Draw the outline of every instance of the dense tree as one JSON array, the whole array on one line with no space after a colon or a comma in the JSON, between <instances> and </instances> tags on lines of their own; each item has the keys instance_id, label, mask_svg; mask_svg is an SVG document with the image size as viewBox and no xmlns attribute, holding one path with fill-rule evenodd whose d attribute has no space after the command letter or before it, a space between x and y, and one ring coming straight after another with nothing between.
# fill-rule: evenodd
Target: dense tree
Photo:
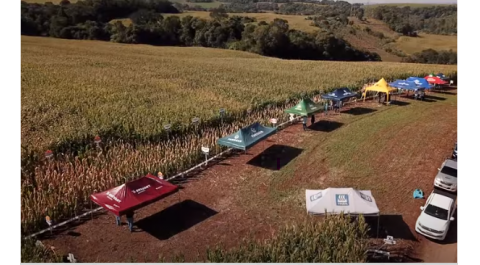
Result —
<instances>
[{"instance_id":1,"label":"dense tree","mask_svg":"<svg viewBox=\"0 0 480 265\"><path fill-rule=\"evenodd\" d=\"M366 13L370 17L381 20L388 24L391 29L406 35L410 35L416 31L421 31L436 34L457 34L457 9L456 5L450 5L448 6L418 7L412 8L408 6L404 7L388 6L379 6L371 9Z\"/></svg>"},{"instance_id":2,"label":"dense tree","mask_svg":"<svg viewBox=\"0 0 480 265\"><path fill-rule=\"evenodd\" d=\"M410 56L403 59L404 62L414 63L435 64L447 64L456 65L457 63L457 53L452 51L453 50L445 51L436 51L432 49L429 49L425 50L421 51L423 52L416 53Z\"/></svg>"},{"instance_id":3,"label":"dense tree","mask_svg":"<svg viewBox=\"0 0 480 265\"><path fill-rule=\"evenodd\" d=\"M63 38L108 40L121 43L140 43L156 45L187 46L197 46L234 49L252 52L264 55L288 59L333 60L350 60L354 61L371 60L381 60L378 55L354 49L345 41L332 35L321 33L308 33L290 29L287 20L277 19L269 23L263 21L256 25L252 23L255 19L238 16L229 17L223 9L214 9L211 14L214 19L209 20L188 16L181 19L177 16L162 17L161 13L165 10L169 11L172 5L146 5L136 0L113 2L109 0L87 0L71 4L54 5L50 4L43 5L22 3L22 34L41 35ZM131 18L132 24L126 26L120 21L111 22L105 18L120 18L120 14ZM349 20L343 14L333 20L341 24ZM161 2L152 0L148 4ZM119 5L119 3L128 3L131 5Z\"/></svg>"}]
</instances>

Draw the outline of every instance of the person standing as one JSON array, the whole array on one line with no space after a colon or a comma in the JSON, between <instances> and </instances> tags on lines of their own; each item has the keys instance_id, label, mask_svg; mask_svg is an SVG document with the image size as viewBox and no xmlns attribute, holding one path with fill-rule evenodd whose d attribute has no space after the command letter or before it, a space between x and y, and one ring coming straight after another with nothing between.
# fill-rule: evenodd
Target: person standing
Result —
<instances>
[{"instance_id":1,"label":"person standing","mask_svg":"<svg viewBox=\"0 0 480 265\"><path fill-rule=\"evenodd\" d=\"M340 99L338 102L338 110L339 114L342 106L342 102Z\"/></svg>"},{"instance_id":2,"label":"person standing","mask_svg":"<svg viewBox=\"0 0 480 265\"><path fill-rule=\"evenodd\" d=\"M328 115L328 111L329 103L327 100L324 105L324 111L325 115Z\"/></svg>"},{"instance_id":3,"label":"person standing","mask_svg":"<svg viewBox=\"0 0 480 265\"><path fill-rule=\"evenodd\" d=\"M311 119L311 124L312 126L315 122L315 116L316 115L312 114Z\"/></svg>"},{"instance_id":4,"label":"person standing","mask_svg":"<svg viewBox=\"0 0 480 265\"><path fill-rule=\"evenodd\" d=\"M134 212L132 211L130 211L126 213L126 216L128 225L128 229L129 229L131 233L133 229L133 222Z\"/></svg>"},{"instance_id":5,"label":"person standing","mask_svg":"<svg viewBox=\"0 0 480 265\"><path fill-rule=\"evenodd\" d=\"M307 127L306 125L307 123L307 116L303 116L303 130L305 131Z\"/></svg>"},{"instance_id":6,"label":"person standing","mask_svg":"<svg viewBox=\"0 0 480 265\"><path fill-rule=\"evenodd\" d=\"M116 222L117 226L121 226L121 217L117 215L115 216L116 218Z\"/></svg>"}]
</instances>

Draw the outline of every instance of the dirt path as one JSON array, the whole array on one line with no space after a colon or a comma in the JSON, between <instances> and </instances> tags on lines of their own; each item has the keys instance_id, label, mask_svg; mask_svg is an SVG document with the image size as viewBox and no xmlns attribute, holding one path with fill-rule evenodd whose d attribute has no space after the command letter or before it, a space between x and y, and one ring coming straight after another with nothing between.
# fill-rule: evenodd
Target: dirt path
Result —
<instances>
[{"instance_id":1,"label":"dirt path","mask_svg":"<svg viewBox=\"0 0 480 265\"><path fill-rule=\"evenodd\" d=\"M400 144L390 140L379 142L384 148L372 156L372 162L364 172L357 168L366 157L356 153L341 153L340 158L345 157L354 164L351 168L343 162L335 164L337 148L344 147L346 140L357 127L376 117L380 119L390 112L396 115L399 109L410 111L418 107L407 106L409 99L401 99L403 106L384 107L374 103L362 103L345 108L343 115L317 115L317 124L311 130L304 132L301 123L291 126L250 149L247 154L240 153L228 158L185 181L179 193L138 211L135 216L137 231L131 234L125 226L117 228L113 215L105 214L53 237L44 240L45 244L54 246L60 253L72 253L82 262L159 262L159 255L170 258L183 252L187 261L194 261L198 256L205 258L206 249L220 245L225 248L238 246L244 238L268 239L284 224L301 221L306 217L304 205L304 189L338 185L365 186L372 190L381 210L385 215L396 214L388 220L383 220L395 237L411 241L418 247L418 257L427 262L456 260L456 238L452 239L452 243L440 246L414 234L414 224L418 213L417 209L425 202L418 200L412 201L411 194L416 187L420 187L427 193L431 191L436 163L449 152L452 138L456 136L456 112L444 120L432 121L425 125L425 140L422 145L407 141ZM402 135L418 135L419 124L413 123L407 126L395 125L389 126ZM368 150L367 144L360 141L346 147L346 152L354 147ZM427 110L438 111L436 105L425 105ZM351 178L362 174L373 177L362 179ZM454 108L443 104L438 107L439 112L447 107ZM281 169L277 170L277 163L280 163ZM453 229L448 234L457 234ZM396 235L411 234L406 237ZM438 104L426 102L422 104ZM380 179L383 186L378 184Z\"/></svg>"}]
</instances>

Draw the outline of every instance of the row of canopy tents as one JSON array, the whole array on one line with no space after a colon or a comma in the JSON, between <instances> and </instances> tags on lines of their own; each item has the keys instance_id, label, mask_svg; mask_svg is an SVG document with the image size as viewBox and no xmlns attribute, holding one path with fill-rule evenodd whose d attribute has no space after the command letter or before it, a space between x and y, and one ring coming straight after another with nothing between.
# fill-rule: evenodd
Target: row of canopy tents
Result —
<instances>
[{"instance_id":1,"label":"row of canopy tents","mask_svg":"<svg viewBox=\"0 0 480 265\"><path fill-rule=\"evenodd\" d=\"M408 90L431 89L432 85L443 85L448 83L444 79L448 78L443 74L440 73L436 76L432 75L432 74L423 78L419 77L410 77L405 80L397 80L393 82L389 83L383 78L373 85L366 88L362 96L365 100L367 92L371 91L374 92L380 92L386 94L386 101L389 101L389 97L394 90L401 89Z\"/></svg>"},{"instance_id":2,"label":"row of canopy tents","mask_svg":"<svg viewBox=\"0 0 480 265\"><path fill-rule=\"evenodd\" d=\"M220 145L236 149L246 150L277 132L277 128L264 126L257 122L245 127L234 133L219 139L217 142ZM314 102L308 98L303 99L297 104L291 108L285 110L286 113L302 116L309 116L323 110L323 104ZM356 97L357 93L351 91L347 88L341 88L321 96L322 98L334 101L344 100L349 98Z\"/></svg>"},{"instance_id":3,"label":"row of canopy tents","mask_svg":"<svg viewBox=\"0 0 480 265\"><path fill-rule=\"evenodd\" d=\"M155 176L148 174L148 175L102 192L90 195L90 199L97 204L116 215L120 216L143 207L175 193L179 190L177 186ZM370 191L359 191L349 188L336 189L330 188L324 190L306 190L307 211L312 214L318 214L343 212L351 214L374 215L379 216L379 211ZM220 145L236 149L246 150L277 132L277 127L267 127L256 122L220 139L216 142ZM429 88L432 81L427 78L410 77L406 80L398 80L389 84L383 78L372 86L366 88L363 96L369 91L383 92L389 94L397 88L408 89ZM305 98L293 107L284 112L301 116L308 116L321 111L324 105ZM351 91L347 88L341 88L320 96L324 99L335 101L341 101L357 96L357 93Z\"/></svg>"}]
</instances>

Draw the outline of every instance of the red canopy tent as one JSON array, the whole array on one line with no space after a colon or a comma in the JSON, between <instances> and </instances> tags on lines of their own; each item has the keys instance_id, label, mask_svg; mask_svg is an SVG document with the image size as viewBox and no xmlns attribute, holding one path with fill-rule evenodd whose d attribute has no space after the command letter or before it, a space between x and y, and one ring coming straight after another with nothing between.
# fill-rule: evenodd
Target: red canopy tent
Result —
<instances>
[{"instance_id":1,"label":"red canopy tent","mask_svg":"<svg viewBox=\"0 0 480 265\"><path fill-rule=\"evenodd\" d=\"M133 211L166 197L178 191L178 187L166 181L149 174L147 176L131 181L109 190L91 195L90 199L97 204L118 216L123 215L129 211Z\"/></svg>"},{"instance_id":2,"label":"red canopy tent","mask_svg":"<svg viewBox=\"0 0 480 265\"><path fill-rule=\"evenodd\" d=\"M427 76L424 78L426 79L428 83L432 84L436 84L440 85L447 84L447 82L438 77L431 75Z\"/></svg>"}]
</instances>

